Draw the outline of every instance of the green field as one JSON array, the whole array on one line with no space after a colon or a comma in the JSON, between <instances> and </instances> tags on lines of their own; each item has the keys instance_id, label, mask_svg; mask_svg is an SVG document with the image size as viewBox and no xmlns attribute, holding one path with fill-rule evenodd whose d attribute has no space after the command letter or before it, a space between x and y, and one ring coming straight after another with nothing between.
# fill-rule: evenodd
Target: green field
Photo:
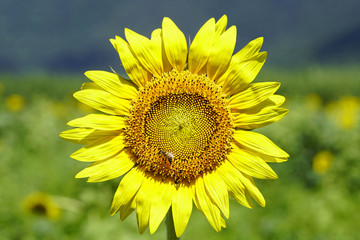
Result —
<instances>
[{"instance_id":1,"label":"green field","mask_svg":"<svg viewBox=\"0 0 360 240\"><path fill-rule=\"evenodd\" d=\"M280 81L282 85L278 93L287 97L285 107L290 109L289 114L278 122L256 131L262 132L290 154L290 160L285 163L271 165L280 178L276 180L257 180L257 184L267 200L267 205L264 209L257 205L252 211L230 200L230 217L227 221L227 227L219 233L215 232L205 218L198 210L194 209L187 228L181 239L225 239L229 240L248 239L317 239L359 239L360 205L360 70L355 67L313 67L295 70L265 68L255 81ZM88 165L75 161L68 156L81 146L61 140L59 132L69 129L66 122L74 118L89 114L91 110L77 103L72 97L72 93L78 90L83 82L87 81L81 73L77 75L0 75L0 181L2 186L0 192L0 239L112 239L116 240L135 239L165 239L165 226L164 222L153 236L147 231L142 235L138 234L135 213L122 223L118 215L111 217L109 211L112 198L120 179L99 183L86 183L86 179L74 179L75 174Z\"/></svg>"}]
</instances>

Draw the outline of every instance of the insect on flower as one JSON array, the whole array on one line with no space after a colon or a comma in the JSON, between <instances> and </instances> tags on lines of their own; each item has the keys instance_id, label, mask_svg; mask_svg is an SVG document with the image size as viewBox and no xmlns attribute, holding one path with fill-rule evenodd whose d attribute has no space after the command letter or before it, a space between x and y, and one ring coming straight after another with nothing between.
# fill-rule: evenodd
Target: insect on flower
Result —
<instances>
[{"instance_id":1,"label":"insect on flower","mask_svg":"<svg viewBox=\"0 0 360 240\"><path fill-rule=\"evenodd\" d=\"M167 151L160 150L159 153L161 155L163 155L167 157L170 164L171 164L172 160L174 159L174 155L170 152L165 152Z\"/></svg>"}]
</instances>

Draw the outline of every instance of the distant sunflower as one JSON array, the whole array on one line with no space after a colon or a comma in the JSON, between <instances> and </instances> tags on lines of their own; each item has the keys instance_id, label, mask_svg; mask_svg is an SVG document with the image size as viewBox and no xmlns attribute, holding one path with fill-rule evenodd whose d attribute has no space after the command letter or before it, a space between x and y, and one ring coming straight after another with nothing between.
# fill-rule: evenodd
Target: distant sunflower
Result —
<instances>
[{"instance_id":1,"label":"distant sunflower","mask_svg":"<svg viewBox=\"0 0 360 240\"><path fill-rule=\"evenodd\" d=\"M197 33L188 50L185 36L169 18L163 18L162 28L153 31L150 39L125 28L126 41L119 37L110 40L117 51L127 74L131 80L126 80L117 74L103 71L89 71L84 74L92 81L83 84L82 89L73 95L76 99L102 112L98 114L92 114L71 121L67 124L77 128L61 132L61 138L86 145L70 156L76 160L94 163L77 174L77 178L89 178L88 182L99 182L119 177L124 175L115 194L111 208L111 215L120 212L122 221L136 209L138 227L141 234L149 226L151 234L155 232L167 213L171 208L176 234L178 238L184 231L192 211L193 201L217 232L226 225L223 217L229 218L229 195L242 205L250 208L254 207L251 197L261 206L265 206L265 200L251 178L274 179L278 177L266 162L284 162L289 156L266 137L250 130L258 128L279 120L286 114L287 110L279 107L285 100L284 96L274 95L280 84L275 82L264 82L251 84L264 63L266 58L266 52L259 52L264 38L256 38L233 56L236 39L236 26L226 29L228 18L224 15L218 22L213 18L206 22Z\"/></svg>"},{"instance_id":2,"label":"distant sunflower","mask_svg":"<svg viewBox=\"0 0 360 240\"><path fill-rule=\"evenodd\" d=\"M31 214L46 217L51 220L56 220L60 217L61 213L61 211L58 205L52 198L52 197L45 193L36 192L31 194L30 194L24 199L23 203L23 207L25 211Z\"/></svg>"},{"instance_id":3,"label":"distant sunflower","mask_svg":"<svg viewBox=\"0 0 360 240\"><path fill-rule=\"evenodd\" d=\"M22 95L18 94L11 94L13 95L9 95L5 100L5 107L11 112L19 112L24 109L24 108L26 104L25 98Z\"/></svg>"}]
</instances>

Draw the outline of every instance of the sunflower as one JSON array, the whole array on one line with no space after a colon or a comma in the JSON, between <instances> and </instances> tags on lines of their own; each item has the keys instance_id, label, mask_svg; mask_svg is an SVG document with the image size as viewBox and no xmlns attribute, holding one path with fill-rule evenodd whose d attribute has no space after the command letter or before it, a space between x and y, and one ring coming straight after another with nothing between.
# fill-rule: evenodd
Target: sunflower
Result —
<instances>
[{"instance_id":1,"label":"sunflower","mask_svg":"<svg viewBox=\"0 0 360 240\"><path fill-rule=\"evenodd\" d=\"M226 29L228 19L225 15L216 22L213 17L202 26L188 48L186 38L173 21L166 17L163 20L161 29L153 30L150 39L125 28L126 41L118 36L110 40L119 55L124 68L130 80L125 79L114 72L96 71L89 71L84 74L93 82L84 83L80 91L74 94L75 98L103 113L92 114L71 121L67 124L76 128L62 132L60 136L67 140L86 145L71 155L75 160L93 163L77 174L76 178L88 178L88 182L98 182L116 178L124 175L114 196L111 208L112 216L119 211L122 221L136 209L139 232L143 233L149 225L151 235L155 232L169 210L172 215L177 238L183 233L191 215L193 204L202 212L216 232L226 225L224 219L229 217L229 195L241 204L249 208L254 207L251 197L261 206L265 206L264 197L255 185L253 177L263 179L276 179L277 175L266 162L282 162L287 160L288 154L282 150L266 137L251 130L265 126L282 118L289 111L279 107L285 100L284 96L274 95L280 84L276 82L251 83L259 72L266 59L266 52L259 52L264 38L256 38L233 56L236 40L236 26Z\"/></svg>"},{"instance_id":2,"label":"sunflower","mask_svg":"<svg viewBox=\"0 0 360 240\"><path fill-rule=\"evenodd\" d=\"M23 207L25 211L31 214L46 217L51 220L56 220L60 217L61 213L60 207L58 205L53 199L51 196L45 193L37 192L30 194L24 199L23 203Z\"/></svg>"}]
</instances>

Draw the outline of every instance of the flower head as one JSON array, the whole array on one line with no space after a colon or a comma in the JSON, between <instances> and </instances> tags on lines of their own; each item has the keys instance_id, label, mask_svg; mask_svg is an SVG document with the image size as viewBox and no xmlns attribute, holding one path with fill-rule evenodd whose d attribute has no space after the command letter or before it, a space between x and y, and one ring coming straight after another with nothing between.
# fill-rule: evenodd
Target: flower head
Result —
<instances>
[{"instance_id":1,"label":"flower head","mask_svg":"<svg viewBox=\"0 0 360 240\"><path fill-rule=\"evenodd\" d=\"M327 108L326 109L331 118L333 118L338 126L342 129L346 130L350 130L356 128L358 124L360 108L360 101L358 97L352 96L347 96L344 96L339 100L337 102L328 104Z\"/></svg>"},{"instance_id":2,"label":"flower head","mask_svg":"<svg viewBox=\"0 0 360 240\"><path fill-rule=\"evenodd\" d=\"M24 199L23 204L24 210L29 213L35 215L46 217L50 219L51 220L56 220L60 217L61 213L61 211L58 205L52 198L52 197L45 193L37 192L30 194Z\"/></svg>"},{"instance_id":3,"label":"flower head","mask_svg":"<svg viewBox=\"0 0 360 240\"><path fill-rule=\"evenodd\" d=\"M319 152L314 156L312 165L314 172L318 174L319 175L323 175L329 171L334 160L334 156L331 152L327 150L324 150Z\"/></svg>"},{"instance_id":4,"label":"flower head","mask_svg":"<svg viewBox=\"0 0 360 240\"><path fill-rule=\"evenodd\" d=\"M102 112L98 114L92 114L70 121L69 125L77 128L61 132L63 139L86 145L70 156L77 160L93 163L75 176L92 182L104 181L124 175L115 194L111 208L111 215L119 212L122 220L136 209L138 225L141 234L149 225L150 233L154 233L166 214L171 208L177 237L184 232L192 211L193 201L216 231L220 231L225 225L224 217L229 218L229 195L242 205L250 208L254 207L251 197L261 206L265 206L265 200L251 178L273 179L278 177L266 162L282 162L287 160L288 155L262 134L250 131L276 121L286 114L288 110L278 107L284 103L285 98L274 94L281 84L274 82L251 83L259 72L266 59L266 52L259 52L264 38L256 38L233 56L236 39L236 26L226 29L228 17L224 16L216 22L213 18L206 22L197 33L189 48L184 35L168 17L163 19L162 28L153 31L150 39L125 28L126 41L119 37L110 40L120 57L121 61L130 80L126 80L117 74L103 71L89 71L84 74L92 81L84 84L81 91L73 94L78 100Z\"/></svg>"}]
</instances>

